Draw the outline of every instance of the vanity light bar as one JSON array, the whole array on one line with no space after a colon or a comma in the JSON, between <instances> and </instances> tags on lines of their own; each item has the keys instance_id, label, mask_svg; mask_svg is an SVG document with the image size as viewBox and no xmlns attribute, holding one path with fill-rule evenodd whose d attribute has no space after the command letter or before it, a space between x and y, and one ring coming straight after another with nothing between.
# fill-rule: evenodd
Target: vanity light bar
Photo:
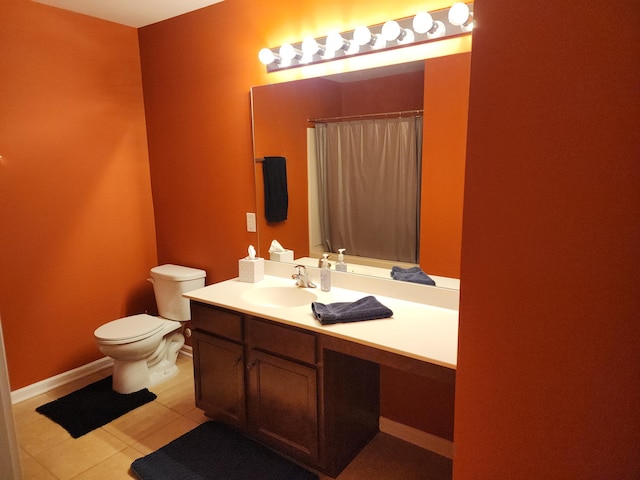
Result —
<instances>
[{"instance_id":1,"label":"vanity light bar","mask_svg":"<svg viewBox=\"0 0 640 480\"><path fill-rule=\"evenodd\" d=\"M263 48L258 55L260 61L267 66L267 71L270 72L324 62L352 56L378 52L471 33L473 26L473 4L458 2L447 9L443 9L432 12L420 12L414 16L370 26L358 26L353 30L344 32L330 31L326 37L307 38L300 42L273 48Z\"/></svg>"}]
</instances>

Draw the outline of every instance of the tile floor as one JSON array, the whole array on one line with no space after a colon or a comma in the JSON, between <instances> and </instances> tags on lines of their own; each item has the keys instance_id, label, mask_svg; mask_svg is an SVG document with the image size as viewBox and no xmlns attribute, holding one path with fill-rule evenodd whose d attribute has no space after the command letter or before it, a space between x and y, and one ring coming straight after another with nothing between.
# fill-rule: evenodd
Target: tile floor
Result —
<instances>
[{"instance_id":1,"label":"tile floor","mask_svg":"<svg viewBox=\"0 0 640 480\"><path fill-rule=\"evenodd\" d=\"M78 439L74 439L58 425L35 411L37 407L111 374L108 369L15 405L13 409L20 448L24 480L54 479L113 480L137 478L129 471L130 464L136 459L154 451L209 419L195 407L191 358L181 355L178 359L180 373L172 379L151 389L157 395L157 399ZM450 480L452 475L452 464L449 460L380 432L336 480L419 480ZM321 480L327 480L331 477L320 475Z\"/></svg>"}]
</instances>

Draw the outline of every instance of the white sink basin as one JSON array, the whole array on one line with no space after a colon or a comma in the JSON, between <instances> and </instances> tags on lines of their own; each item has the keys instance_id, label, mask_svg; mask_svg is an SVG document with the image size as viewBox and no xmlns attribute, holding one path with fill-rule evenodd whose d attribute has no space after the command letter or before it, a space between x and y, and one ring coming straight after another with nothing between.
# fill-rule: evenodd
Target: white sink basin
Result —
<instances>
[{"instance_id":1,"label":"white sink basin","mask_svg":"<svg viewBox=\"0 0 640 480\"><path fill-rule=\"evenodd\" d=\"M254 288L242 293L242 298L246 301L258 305L272 307L278 307L283 308L310 305L313 301L317 300L317 296L309 290L294 286L276 286L272 287Z\"/></svg>"}]
</instances>

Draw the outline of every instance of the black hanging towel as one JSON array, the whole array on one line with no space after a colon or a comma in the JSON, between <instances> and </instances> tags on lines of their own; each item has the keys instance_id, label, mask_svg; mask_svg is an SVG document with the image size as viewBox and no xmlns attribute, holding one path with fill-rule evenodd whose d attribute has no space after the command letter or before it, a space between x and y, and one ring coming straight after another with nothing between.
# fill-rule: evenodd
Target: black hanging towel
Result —
<instances>
[{"instance_id":1,"label":"black hanging towel","mask_svg":"<svg viewBox=\"0 0 640 480\"><path fill-rule=\"evenodd\" d=\"M288 209L288 197L286 167L286 158L277 156L265 156L262 165L263 171L265 206L265 217L268 222L279 222L287 219Z\"/></svg>"}]
</instances>

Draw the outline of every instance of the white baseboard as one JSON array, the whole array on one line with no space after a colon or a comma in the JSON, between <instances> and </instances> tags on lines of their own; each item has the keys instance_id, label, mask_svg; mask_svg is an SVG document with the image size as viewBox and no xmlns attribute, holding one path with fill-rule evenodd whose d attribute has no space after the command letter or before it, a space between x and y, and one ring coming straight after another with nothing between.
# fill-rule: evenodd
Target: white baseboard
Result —
<instances>
[{"instance_id":1,"label":"white baseboard","mask_svg":"<svg viewBox=\"0 0 640 480\"><path fill-rule=\"evenodd\" d=\"M446 458L453 459L454 446L453 442L404 424L399 423L384 417L380 417L379 422L380 431L401 439L427 450L431 451Z\"/></svg>"},{"instance_id":2,"label":"white baseboard","mask_svg":"<svg viewBox=\"0 0 640 480\"><path fill-rule=\"evenodd\" d=\"M109 367L113 364L113 360L108 357L104 357L93 362L60 374L54 376L11 392L12 405L47 392L61 386Z\"/></svg>"},{"instance_id":3,"label":"white baseboard","mask_svg":"<svg viewBox=\"0 0 640 480\"><path fill-rule=\"evenodd\" d=\"M93 362L63 373L54 376L11 392L11 402L14 404L21 402L59 387L109 367L113 366L113 360L108 357L104 357ZM184 345L179 353L192 358L192 346Z\"/></svg>"}]
</instances>

